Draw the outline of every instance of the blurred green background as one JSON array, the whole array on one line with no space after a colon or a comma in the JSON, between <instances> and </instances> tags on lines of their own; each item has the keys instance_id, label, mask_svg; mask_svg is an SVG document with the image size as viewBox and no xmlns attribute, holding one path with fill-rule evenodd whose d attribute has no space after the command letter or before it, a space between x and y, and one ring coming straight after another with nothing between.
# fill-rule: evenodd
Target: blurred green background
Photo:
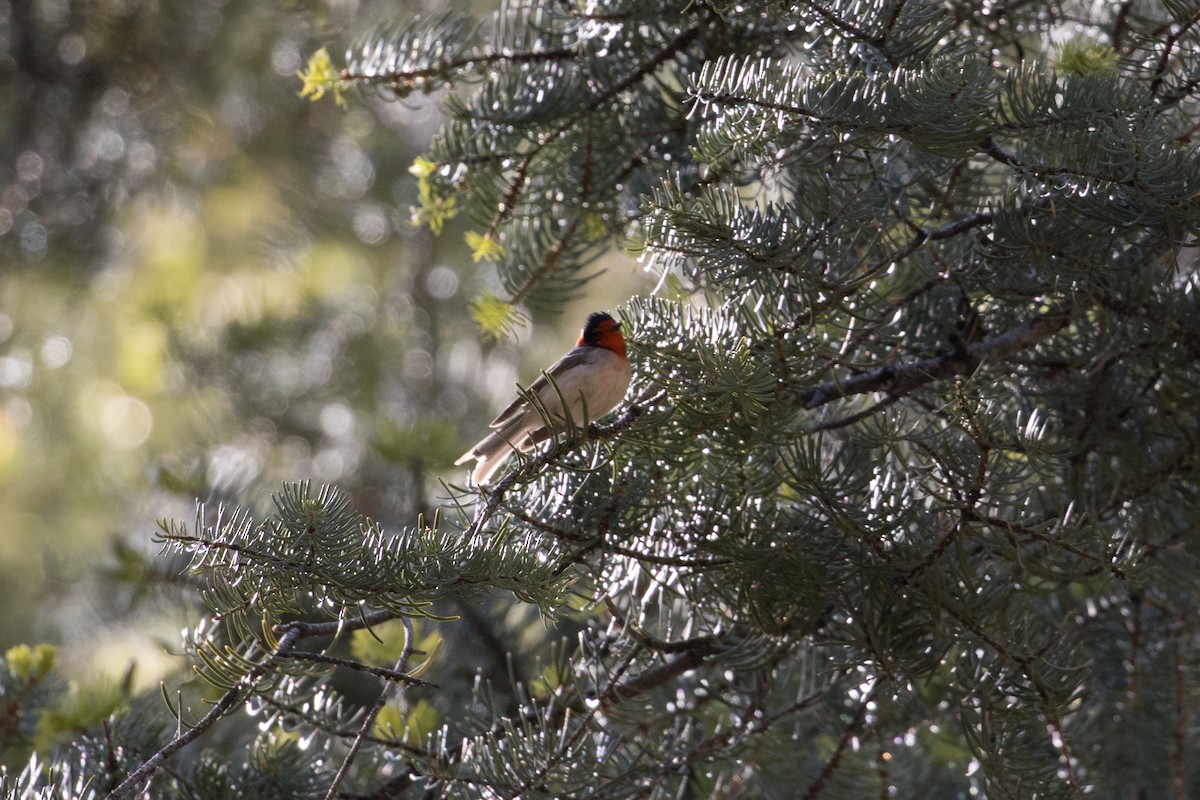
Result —
<instances>
[{"instance_id":1,"label":"blurred green background","mask_svg":"<svg viewBox=\"0 0 1200 800\"><path fill-rule=\"evenodd\" d=\"M411 524L445 500L439 479L466 480L450 463L478 436L518 379L527 380L570 344L586 311L614 306L651 281L619 249L580 300L498 344L484 340L466 312L472 296L497 287L492 270L472 264L462 239L467 223L458 219L438 239L408 224L417 184L407 170L436 128L437 97L394 102L375 96L351 96L349 110L299 99L296 73L315 49L326 45L336 59L355 38L394 16L430 10L420 4L299 1L281 4L210 0L38 0L0 5L0 490L0 649L21 641L64 643L67 668L79 674L118 673L137 660L139 684L155 681L183 627L196 619L169 591L172 565L153 575L137 574L160 518L192 519L197 499L263 508L283 481L335 482L353 493L357 509L390 527Z\"/></svg>"}]
</instances>

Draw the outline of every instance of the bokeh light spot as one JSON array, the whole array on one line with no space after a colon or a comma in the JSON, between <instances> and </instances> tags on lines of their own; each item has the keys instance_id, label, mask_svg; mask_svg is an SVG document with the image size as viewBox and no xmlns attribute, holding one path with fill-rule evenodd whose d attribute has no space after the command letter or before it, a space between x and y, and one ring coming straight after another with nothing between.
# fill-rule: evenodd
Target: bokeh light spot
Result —
<instances>
[{"instance_id":1,"label":"bokeh light spot","mask_svg":"<svg viewBox=\"0 0 1200 800\"><path fill-rule=\"evenodd\" d=\"M42 362L50 369L57 369L69 362L73 353L73 347L71 342L67 337L60 335L53 335L44 340L41 349Z\"/></svg>"},{"instance_id":2,"label":"bokeh light spot","mask_svg":"<svg viewBox=\"0 0 1200 800\"><path fill-rule=\"evenodd\" d=\"M459 279L456 273L447 266L439 265L430 270L425 281L427 292L433 297L440 300L448 300L457 294L459 286Z\"/></svg>"},{"instance_id":3,"label":"bokeh light spot","mask_svg":"<svg viewBox=\"0 0 1200 800\"><path fill-rule=\"evenodd\" d=\"M144 443L149 436L153 425L153 416L149 407L139 399L122 393L112 395L103 401L99 413L99 419L101 430L115 448L126 450L135 448Z\"/></svg>"}]
</instances>

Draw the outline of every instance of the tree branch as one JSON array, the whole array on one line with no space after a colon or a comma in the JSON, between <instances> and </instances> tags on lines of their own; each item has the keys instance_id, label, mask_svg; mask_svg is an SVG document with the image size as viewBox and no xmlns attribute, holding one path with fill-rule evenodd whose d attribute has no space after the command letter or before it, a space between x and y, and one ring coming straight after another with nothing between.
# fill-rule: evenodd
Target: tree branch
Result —
<instances>
[{"instance_id":1,"label":"tree branch","mask_svg":"<svg viewBox=\"0 0 1200 800\"><path fill-rule=\"evenodd\" d=\"M1081 309L1072 310L1058 309L1041 314L1013 329L958 350L897 365L886 365L863 373L824 382L815 387L796 391L795 402L807 409L815 409L834 401L856 395L883 391L890 395L901 396L938 379L969 372L980 364L999 361L1046 340L1067 326Z\"/></svg>"},{"instance_id":2,"label":"tree branch","mask_svg":"<svg viewBox=\"0 0 1200 800\"><path fill-rule=\"evenodd\" d=\"M715 639L700 638L692 641L692 646L660 666L646 670L625 680L613 684L607 694L614 701L628 699L658 687L686 672L702 665L707 657L715 653L717 648Z\"/></svg>"},{"instance_id":3,"label":"tree branch","mask_svg":"<svg viewBox=\"0 0 1200 800\"><path fill-rule=\"evenodd\" d=\"M284 655L290 658L341 667L366 673L387 681L439 688L436 684L415 677L396 670L371 666L355 660L336 657L321 653L301 651L294 651ZM408 624L408 617L403 619Z\"/></svg>"},{"instance_id":4,"label":"tree branch","mask_svg":"<svg viewBox=\"0 0 1200 800\"><path fill-rule=\"evenodd\" d=\"M264 675L275 660L290 651L301 634L298 628L290 628L283 635L272 653L257 664L233 687L229 689L197 724L180 733L138 768L132 772L114 789L107 796L108 800L131 796L144 783L150 780L168 758L211 728L220 718L233 709L243 695L252 688L255 682Z\"/></svg>"},{"instance_id":5,"label":"tree branch","mask_svg":"<svg viewBox=\"0 0 1200 800\"><path fill-rule=\"evenodd\" d=\"M395 619L401 615L385 609L361 615L358 620L342 619L325 622L317 622L291 621L274 625L272 630L278 633L296 631L298 636L308 637L313 636L332 636L340 633L367 628Z\"/></svg>"},{"instance_id":6,"label":"tree branch","mask_svg":"<svg viewBox=\"0 0 1200 800\"><path fill-rule=\"evenodd\" d=\"M325 800L332 800L338 796L339 789L346 777L364 742L370 733L380 712L393 695L404 691L405 683L387 678L382 691L374 704L364 716L358 732L325 795ZM408 680L403 674L407 669L408 662L414 653L414 634L412 622L409 618L403 616L402 621L405 627L406 637L403 650L392 671Z\"/></svg>"}]
</instances>

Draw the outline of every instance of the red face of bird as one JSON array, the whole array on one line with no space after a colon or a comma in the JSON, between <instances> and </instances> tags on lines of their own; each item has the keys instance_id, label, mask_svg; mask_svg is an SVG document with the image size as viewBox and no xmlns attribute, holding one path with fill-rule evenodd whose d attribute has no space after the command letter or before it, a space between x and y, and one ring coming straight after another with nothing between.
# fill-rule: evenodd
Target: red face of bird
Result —
<instances>
[{"instance_id":1,"label":"red face of bird","mask_svg":"<svg viewBox=\"0 0 1200 800\"><path fill-rule=\"evenodd\" d=\"M602 347L624 357L626 353L625 341L620 331L621 324L608 314L603 312L594 312L588 317L582 332L577 342L577 346L585 346Z\"/></svg>"}]
</instances>

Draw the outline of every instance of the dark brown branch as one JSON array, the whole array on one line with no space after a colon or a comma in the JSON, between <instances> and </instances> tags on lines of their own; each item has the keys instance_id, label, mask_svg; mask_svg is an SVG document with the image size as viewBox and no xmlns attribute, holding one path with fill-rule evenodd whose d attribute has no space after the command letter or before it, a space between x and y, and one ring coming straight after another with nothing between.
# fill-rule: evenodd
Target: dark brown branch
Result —
<instances>
[{"instance_id":1,"label":"dark brown branch","mask_svg":"<svg viewBox=\"0 0 1200 800\"><path fill-rule=\"evenodd\" d=\"M358 630L387 622L402 616L394 612L387 610L379 610L361 616L357 619L344 619L325 622L314 622L294 621L276 624L272 629L275 633L296 631L298 636L306 637L315 636L330 636L345 632Z\"/></svg>"},{"instance_id":2,"label":"dark brown branch","mask_svg":"<svg viewBox=\"0 0 1200 800\"><path fill-rule=\"evenodd\" d=\"M696 569L700 570L729 565L733 563L732 559L722 558L694 559L681 556L677 557L663 556L636 550L618 545L609 544L606 549L611 552L641 561L654 564L677 567L683 569Z\"/></svg>"},{"instance_id":3,"label":"dark brown branch","mask_svg":"<svg viewBox=\"0 0 1200 800\"><path fill-rule=\"evenodd\" d=\"M1165 80L1168 65L1176 46L1185 33L1200 22L1200 8L1192 13L1189 19L1181 23L1179 27L1167 36L1159 59L1154 72L1155 76L1151 82L1150 90L1152 94L1158 95Z\"/></svg>"},{"instance_id":4,"label":"dark brown branch","mask_svg":"<svg viewBox=\"0 0 1200 800\"><path fill-rule=\"evenodd\" d=\"M336 666L363 672L388 681L439 688L436 684L429 682L395 670L371 666L351 659L346 659L330 656L320 653L301 651L294 651L284 655L289 658Z\"/></svg>"},{"instance_id":5,"label":"dark brown branch","mask_svg":"<svg viewBox=\"0 0 1200 800\"><path fill-rule=\"evenodd\" d=\"M259 678L264 675L277 658L288 653L301 635L298 628L291 628L285 632L272 653L263 659L244 675L237 685L227 690L207 714L195 725L182 731L149 759L125 778L107 797L111 800L131 796L160 769L168 758L208 730L222 717L233 709Z\"/></svg>"},{"instance_id":6,"label":"dark brown branch","mask_svg":"<svg viewBox=\"0 0 1200 800\"><path fill-rule=\"evenodd\" d=\"M860 411L841 418L820 423L804 428L801 433L809 434L847 427L871 416L895 403L900 399L898 395L889 394L882 400Z\"/></svg>"},{"instance_id":7,"label":"dark brown branch","mask_svg":"<svg viewBox=\"0 0 1200 800\"><path fill-rule=\"evenodd\" d=\"M716 640L702 639L694 640L689 648L660 666L642 672L612 685L608 694L615 701L627 699L659 687L680 675L702 665L707 658L716 652Z\"/></svg>"},{"instance_id":8,"label":"dark brown branch","mask_svg":"<svg viewBox=\"0 0 1200 800\"><path fill-rule=\"evenodd\" d=\"M325 795L326 800L332 800L338 796L338 792L361 748L371 731L379 714L392 696L397 693L402 693L405 687L403 683L396 683L389 678L376 701L364 716L360 728ZM411 620L406 617L402 619L406 633L404 648L392 672L403 675L414 652L414 632Z\"/></svg>"},{"instance_id":9,"label":"dark brown branch","mask_svg":"<svg viewBox=\"0 0 1200 800\"><path fill-rule=\"evenodd\" d=\"M338 76L341 81L377 86L387 86L402 97L421 87L422 83L437 77L449 75L462 70L466 71L491 66L498 63L517 64L521 63L571 60L577 55L573 49L560 48L537 52L469 54L453 60L444 60L427 67L396 72L382 72L374 74L358 74L347 68L342 70Z\"/></svg>"},{"instance_id":10,"label":"dark brown branch","mask_svg":"<svg viewBox=\"0 0 1200 800\"><path fill-rule=\"evenodd\" d=\"M1164 313L1157 313L1147 304L1132 304L1115 296L1104 294L1097 294L1095 298L1098 305L1123 317L1133 317L1150 324L1159 326L1167 331L1178 341L1196 353L1200 353L1200 332L1185 327L1179 320L1168 318Z\"/></svg>"},{"instance_id":11,"label":"dark brown branch","mask_svg":"<svg viewBox=\"0 0 1200 800\"><path fill-rule=\"evenodd\" d=\"M1078 310L1057 309L1037 316L1025 323L1001 334L958 350L893 366L889 365L844 378L827 381L815 387L796 391L796 403L807 409L815 409L834 401L860 394L879 392L901 396L936 380L958 374L965 374L981 364L999 361L1032 347L1056 334L1071 322Z\"/></svg>"},{"instance_id":12,"label":"dark brown branch","mask_svg":"<svg viewBox=\"0 0 1200 800\"><path fill-rule=\"evenodd\" d=\"M662 49L631 72L626 77L598 95L588 106L565 120L552 130L537 139L535 146L527 153L521 165L516 169L508 191L497 205L499 212L488 229L488 235L494 233L513 212L531 166L534 160L542 150L560 138L591 114L599 111L608 102L635 85L690 45L700 32L700 27L694 26L684 30Z\"/></svg>"},{"instance_id":13,"label":"dark brown branch","mask_svg":"<svg viewBox=\"0 0 1200 800\"><path fill-rule=\"evenodd\" d=\"M817 777L809 786L803 795L803 800L813 800L818 797L837 769L845 752L854 738L862 732L868 707L873 701L879 684L878 681L860 701L851 718L844 729L834 750L826 761Z\"/></svg>"}]
</instances>

